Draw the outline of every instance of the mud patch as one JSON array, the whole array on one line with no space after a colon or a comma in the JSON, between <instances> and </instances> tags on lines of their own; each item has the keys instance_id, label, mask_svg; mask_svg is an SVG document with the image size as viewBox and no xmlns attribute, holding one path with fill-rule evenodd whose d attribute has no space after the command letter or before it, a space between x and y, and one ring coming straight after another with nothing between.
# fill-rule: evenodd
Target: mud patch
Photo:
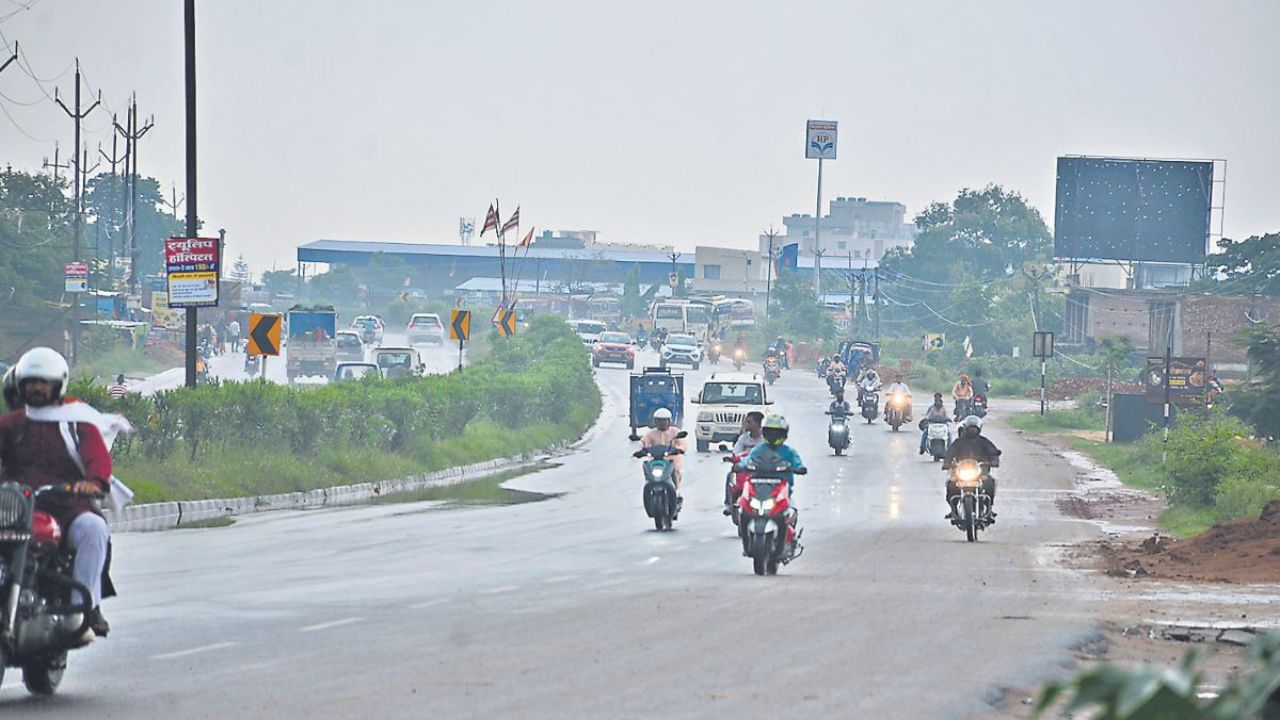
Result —
<instances>
[{"instance_id":1,"label":"mud patch","mask_svg":"<svg viewBox=\"0 0 1280 720\"><path fill-rule=\"evenodd\" d=\"M1197 537L1185 541L1157 533L1140 541L1104 540L1093 545L1102 570L1111 576L1133 578L1149 577L1182 581L1224 583L1280 583L1280 501L1271 501L1257 519L1246 519L1216 525Z\"/></svg>"},{"instance_id":2,"label":"mud patch","mask_svg":"<svg viewBox=\"0 0 1280 720\"><path fill-rule=\"evenodd\" d=\"M540 493L508 488L503 485L515 478L559 466L554 463L542 462L477 480L436 487L425 488L415 491L382 496L369 500L371 505L418 503L435 500L441 504L432 509L447 509L451 507L472 506L514 505L547 500L559 497L562 493Z\"/></svg>"}]
</instances>

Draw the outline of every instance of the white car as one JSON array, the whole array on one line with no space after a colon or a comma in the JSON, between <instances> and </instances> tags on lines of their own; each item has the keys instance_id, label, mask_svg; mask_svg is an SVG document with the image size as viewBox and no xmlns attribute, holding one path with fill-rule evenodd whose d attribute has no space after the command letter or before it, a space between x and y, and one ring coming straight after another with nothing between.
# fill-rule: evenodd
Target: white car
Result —
<instances>
[{"instance_id":1,"label":"white car","mask_svg":"<svg viewBox=\"0 0 1280 720\"><path fill-rule=\"evenodd\" d=\"M747 413L753 411L766 412L766 406L774 403L767 395L766 384L761 376L753 373L713 373L692 401L700 405L695 428L696 447L699 452L708 452L711 443L734 442L741 433L742 422Z\"/></svg>"},{"instance_id":2,"label":"white car","mask_svg":"<svg viewBox=\"0 0 1280 720\"><path fill-rule=\"evenodd\" d=\"M601 334L607 331L607 326L602 322L586 320L571 321L571 325L586 346L591 347L597 342Z\"/></svg>"},{"instance_id":3,"label":"white car","mask_svg":"<svg viewBox=\"0 0 1280 720\"><path fill-rule=\"evenodd\" d=\"M660 365L664 368L672 364L678 364L689 365L695 370L699 369L702 358L702 350L694 335L673 333L668 335L661 348L660 359Z\"/></svg>"},{"instance_id":4,"label":"white car","mask_svg":"<svg viewBox=\"0 0 1280 720\"><path fill-rule=\"evenodd\" d=\"M412 347L379 347L373 351L371 360L378 368L385 379L392 379L406 377L422 377L425 373L425 366L417 349Z\"/></svg>"},{"instance_id":5,"label":"white car","mask_svg":"<svg viewBox=\"0 0 1280 720\"><path fill-rule=\"evenodd\" d=\"M406 329L409 345L429 343L442 346L445 341L445 329L438 315L433 313L416 313L411 318Z\"/></svg>"}]
</instances>

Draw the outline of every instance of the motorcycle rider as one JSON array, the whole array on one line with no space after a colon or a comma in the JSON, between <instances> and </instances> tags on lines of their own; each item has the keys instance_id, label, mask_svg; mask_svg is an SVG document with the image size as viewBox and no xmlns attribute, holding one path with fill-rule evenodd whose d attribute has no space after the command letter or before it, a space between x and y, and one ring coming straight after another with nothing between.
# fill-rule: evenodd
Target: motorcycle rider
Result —
<instances>
[{"instance_id":1,"label":"motorcycle rider","mask_svg":"<svg viewBox=\"0 0 1280 720\"><path fill-rule=\"evenodd\" d=\"M828 413L834 417L839 416L847 416L852 414L852 410L850 405L845 399L843 390L838 390L834 398L830 403L828 409Z\"/></svg>"},{"instance_id":2,"label":"motorcycle rider","mask_svg":"<svg viewBox=\"0 0 1280 720\"><path fill-rule=\"evenodd\" d=\"M935 393L933 404L927 408L926 413L920 424L922 432L919 452L920 456L926 453L928 440L928 425L935 422L948 422L951 418L945 407L942 393ZM948 426L948 446L951 442L951 436L950 429Z\"/></svg>"},{"instance_id":3,"label":"motorcycle rider","mask_svg":"<svg viewBox=\"0 0 1280 720\"><path fill-rule=\"evenodd\" d=\"M774 343L770 346L769 350L773 352L779 359L780 364L783 369L790 369L788 353L788 345L782 336L778 336Z\"/></svg>"},{"instance_id":4,"label":"motorcycle rider","mask_svg":"<svg viewBox=\"0 0 1280 720\"><path fill-rule=\"evenodd\" d=\"M943 470L949 470L956 461L967 459L989 464L991 468L998 467L1001 451L987 438L981 435L982 421L976 416L970 415L961 422L960 436L948 449L942 466ZM996 490L996 481L993 475L988 471L983 487L989 499L987 522L993 522L996 515L993 508ZM960 495L959 490L949 476L946 485L946 497L950 512L944 517L951 520L954 516L954 499Z\"/></svg>"},{"instance_id":5,"label":"motorcycle rider","mask_svg":"<svg viewBox=\"0 0 1280 720\"><path fill-rule=\"evenodd\" d=\"M874 367L868 363L858 382L859 398L859 404L861 405L862 398L868 393L877 392L881 387L881 380Z\"/></svg>"},{"instance_id":6,"label":"motorcycle rider","mask_svg":"<svg viewBox=\"0 0 1280 720\"><path fill-rule=\"evenodd\" d=\"M755 447L741 465L747 465L761 458L767 452L772 452L789 465L792 470L783 474L788 484L788 493L792 497L791 514L788 522L794 527L798 521L798 513L794 503L794 474L807 474L807 469L798 453L785 443L789 429L789 424L783 416L774 414L766 418L762 427L763 443Z\"/></svg>"},{"instance_id":7,"label":"motorcycle rider","mask_svg":"<svg viewBox=\"0 0 1280 720\"><path fill-rule=\"evenodd\" d=\"M0 481L16 482L32 488L66 485L79 496L109 493L112 474L111 454L97 425L86 421L74 406L88 407L64 398L69 371L65 358L52 348L36 347L24 354L15 366L13 377L17 389L16 400L22 407L0 416ZM89 499L82 497L51 497L46 495L39 501L39 509L50 513L67 530L66 543L76 552L72 575L75 580L89 590L92 612L89 629L80 642L85 643L108 634L109 626L101 611L104 570L108 556L109 530L106 522Z\"/></svg>"},{"instance_id":8,"label":"motorcycle rider","mask_svg":"<svg viewBox=\"0 0 1280 720\"><path fill-rule=\"evenodd\" d=\"M952 392L952 396L955 408L955 418L960 421L962 410L967 414L967 409L971 404L974 393L974 389L967 374L962 374L957 382L953 385Z\"/></svg>"},{"instance_id":9,"label":"motorcycle rider","mask_svg":"<svg viewBox=\"0 0 1280 720\"><path fill-rule=\"evenodd\" d=\"M886 396L901 395L907 399L907 404L904 416L906 420L910 420L912 416L912 409L910 400L911 396L911 391L904 381L901 373L894 374L894 380L886 391ZM886 411L888 402L886 398Z\"/></svg>"},{"instance_id":10,"label":"motorcycle rider","mask_svg":"<svg viewBox=\"0 0 1280 720\"><path fill-rule=\"evenodd\" d=\"M989 400L990 383L985 379L983 370L979 368L974 370L973 374L972 383L975 395L979 395Z\"/></svg>"},{"instance_id":11,"label":"motorcycle rider","mask_svg":"<svg viewBox=\"0 0 1280 720\"><path fill-rule=\"evenodd\" d=\"M642 438L642 450L636 452L633 456L638 458L643 457L649 448L660 445L672 448L673 452L669 458L673 464L672 475L672 480L677 492L676 512L673 514L677 516L682 506L683 497L679 494L682 475L682 455L686 449L684 439L675 437L682 431L672 424L672 412L666 408L658 408L653 413L652 417L654 425Z\"/></svg>"},{"instance_id":12,"label":"motorcycle rider","mask_svg":"<svg viewBox=\"0 0 1280 720\"><path fill-rule=\"evenodd\" d=\"M730 457L725 457L725 462L734 462L734 458L744 458L752 449L763 441L762 426L764 419L764 414L759 411L750 411L744 417L742 425L742 432L733 446ZM735 500L726 486L724 515L732 515L732 504Z\"/></svg>"}]
</instances>

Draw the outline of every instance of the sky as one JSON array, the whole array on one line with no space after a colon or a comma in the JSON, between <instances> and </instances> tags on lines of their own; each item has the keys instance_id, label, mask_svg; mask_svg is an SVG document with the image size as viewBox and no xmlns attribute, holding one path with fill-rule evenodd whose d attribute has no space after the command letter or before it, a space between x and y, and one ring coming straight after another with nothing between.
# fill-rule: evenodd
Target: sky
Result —
<instances>
[{"instance_id":1,"label":"sky","mask_svg":"<svg viewBox=\"0 0 1280 720\"><path fill-rule=\"evenodd\" d=\"M1280 2L1157 0L1046 2L987 0L872 2L845 0L508 0L198 0L199 213L209 228L227 228L228 256L243 255L255 270L293 267L296 246L319 238L455 244L459 217L482 218L496 196L506 216L519 204L524 228L595 229L609 242L755 247L758 234L791 213L813 213L817 162L803 158L805 120L814 117L839 121L839 158L824 165L824 195L902 201L911 217L928 203L994 182L1022 193L1053 223L1055 157L1079 154L1227 159L1224 235L1237 238L1280 230L1280 54ZM72 142L71 122L44 94L73 92L71 64L78 56L91 91L101 90L105 105L86 120L88 147L110 142L109 111L123 112L131 92L156 125L141 144L140 171L182 191L185 169L181 0L0 0L0 44L18 43L39 84L17 65L0 73L0 163L29 171Z\"/></svg>"}]
</instances>

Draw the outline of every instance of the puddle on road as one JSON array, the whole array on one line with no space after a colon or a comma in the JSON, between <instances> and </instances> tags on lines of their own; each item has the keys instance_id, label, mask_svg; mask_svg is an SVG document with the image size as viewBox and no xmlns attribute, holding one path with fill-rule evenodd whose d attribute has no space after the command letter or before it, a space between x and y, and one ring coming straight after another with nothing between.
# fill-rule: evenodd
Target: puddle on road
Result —
<instances>
[{"instance_id":1,"label":"puddle on road","mask_svg":"<svg viewBox=\"0 0 1280 720\"><path fill-rule=\"evenodd\" d=\"M557 463L543 462L476 480L378 497L370 500L367 504L374 505L402 504L434 501L442 504L429 508L434 510L474 506L505 506L539 502L559 497L564 493L541 493L501 487L514 478L561 466Z\"/></svg>"}]
</instances>

